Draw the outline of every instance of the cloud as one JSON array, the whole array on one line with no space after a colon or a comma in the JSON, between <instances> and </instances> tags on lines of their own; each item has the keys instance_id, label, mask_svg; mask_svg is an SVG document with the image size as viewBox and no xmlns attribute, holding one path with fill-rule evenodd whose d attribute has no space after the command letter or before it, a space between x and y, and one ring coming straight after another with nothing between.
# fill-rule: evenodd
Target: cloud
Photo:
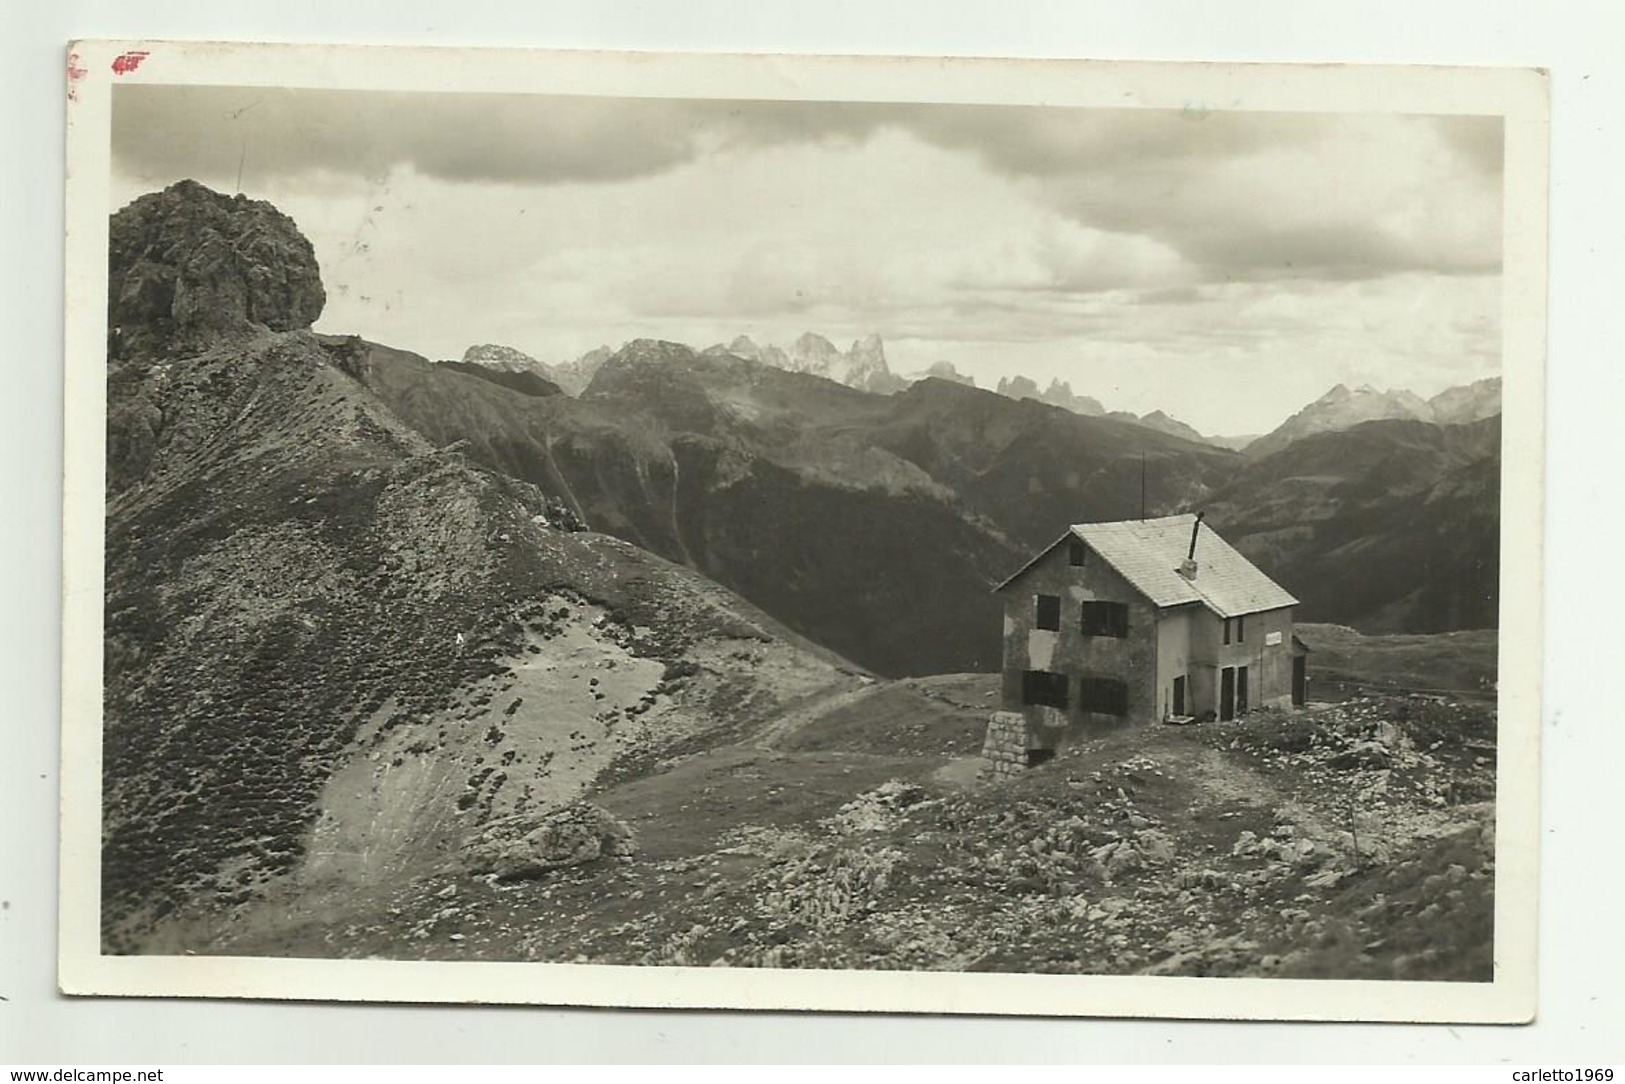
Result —
<instances>
[{"instance_id":1,"label":"cloud","mask_svg":"<svg viewBox=\"0 0 1625 1084\"><path fill-rule=\"evenodd\" d=\"M620 180L663 172L692 159L700 149L686 103L660 100L428 93L398 93L279 88L132 85L115 88L112 148L116 164L135 176L233 176L241 158L262 177L327 172L378 179L405 165L424 175L448 180L517 183Z\"/></svg>"},{"instance_id":2,"label":"cloud","mask_svg":"<svg viewBox=\"0 0 1625 1084\"><path fill-rule=\"evenodd\" d=\"M1263 117L1255 130L1238 120L1225 122L1254 136L1269 130L1281 139L1229 137L1194 141L1189 154L1179 155L1163 140L1159 155L1136 160L1131 155L1106 166L1084 162L1073 171L1042 178L1045 199L1077 220L1102 229L1154 237L1202 267L1207 281L1278 279L1358 279L1422 270L1479 275L1500 269L1500 175L1475 167L1463 169L1458 147L1439 139L1439 118L1364 116L1314 118L1284 126ZM1469 146L1479 146L1478 137L1462 136Z\"/></svg>"},{"instance_id":3,"label":"cloud","mask_svg":"<svg viewBox=\"0 0 1625 1084\"><path fill-rule=\"evenodd\" d=\"M1199 265L1208 281L1284 278L1354 279L1421 270L1485 274L1499 268L1501 124L1497 118L1131 110L1015 106L651 99L131 85L116 88L113 149L117 167L136 177L284 177L312 185L337 173L378 180L400 167L449 182L526 185L597 184L658 178L703 160L782 148L846 151L901 133L977 162L1028 190L1091 234L1139 237L1139 248ZM1049 269L1070 289L1105 288L1113 277L1063 258Z\"/></svg>"}]
</instances>

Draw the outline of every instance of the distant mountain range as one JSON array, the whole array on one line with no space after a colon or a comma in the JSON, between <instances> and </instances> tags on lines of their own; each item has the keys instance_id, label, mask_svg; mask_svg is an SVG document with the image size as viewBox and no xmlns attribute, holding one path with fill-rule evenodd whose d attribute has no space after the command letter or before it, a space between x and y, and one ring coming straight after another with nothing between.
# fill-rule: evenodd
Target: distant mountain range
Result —
<instances>
[{"instance_id":1,"label":"distant mountain range","mask_svg":"<svg viewBox=\"0 0 1625 1084\"><path fill-rule=\"evenodd\" d=\"M1489 378L1468 385L1450 388L1425 401L1407 389L1380 391L1368 385L1351 389L1341 383L1296 413L1275 430L1245 446L1244 450L1251 458L1263 458L1303 438L1317 433L1347 429L1364 422L1378 420L1414 420L1445 424L1465 424L1498 414L1501 410L1501 378Z\"/></svg>"},{"instance_id":2,"label":"distant mountain range","mask_svg":"<svg viewBox=\"0 0 1625 1084\"><path fill-rule=\"evenodd\" d=\"M855 342L843 353L828 339L815 333L803 333L787 351L777 346L758 346L749 336L741 335L725 346L718 344L706 349L707 354L724 354L759 362L780 369L822 377L851 388L883 394L902 390L909 382L891 372L885 355L884 344L880 334L871 334Z\"/></svg>"},{"instance_id":3,"label":"distant mountain range","mask_svg":"<svg viewBox=\"0 0 1625 1084\"><path fill-rule=\"evenodd\" d=\"M1410 419L1445 424L1464 424L1500 413L1501 379L1491 378L1445 390L1427 401L1404 389L1381 391L1367 385L1352 389L1340 383L1266 435L1209 436L1158 409L1143 415L1109 410L1095 397L1075 393L1069 382L1053 379L1044 389L1028 376L1002 377L993 391L1009 399L1043 402L1086 417L1108 417L1212 446L1246 452L1251 458L1263 458L1310 434L1344 429L1371 420ZM818 376L848 387L883 394L894 393L922 380L934 378L975 388L975 381L946 361L938 361L922 372L902 377L889 370L882 337L873 333L842 352L826 337L806 332L787 350L774 345L761 346L745 334L702 351L709 356L736 356L782 370ZM485 344L469 347L462 361L501 371L532 371L572 396L582 395L600 366L616 352L603 345L570 362L550 366L508 346Z\"/></svg>"},{"instance_id":4,"label":"distant mountain range","mask_svg":"<svg viewBox=\"0 0 1625 1084\"><path fill-rule=\"evenodd\" d=\"M992 617L984 589L1074 521L1132 518L1144 507L1148 515L1208 506L1210 521L1304 600L1303 616L1385 632L1493 624L1496 502L1483 480L1498 478L1499 445L1450 436L1456 428L1404 417L1365 425L1358 409L1301 411L1298 425L1325 426L1274 454L1238 456L1165 416L1099 412L1060 381L1046 389L1012 378L1000 394L940 376L883 396L779 365L770 350L707 349L643 340L596 362L593 379L577 398L525 401L420 362L375 365L374 387L400 414L439 443L466 439L471 456L561 495L588 523L697 569L748 597L793 628L881 673L900 674L993 666L997 643L978 632ZM1469 415L1495 405L1494 382L1436 397L1442 411L1417 398L1408 411ZM1451 550L1428 548L1441 532L1466 548L1460 569L1446 570ZM1454 497L1422 500L1421 483L1432 477ZM1370 398L1344 389L1322 398L1323 406ZM1298 454L1307 447L1325 469L1301 470Z\"/></svg>"},{"instance_id":5,"label":"distant mountain range","mask_svg":"<svg viewBox=\"0 0 1625 1084\"><path fill-rule=\"evenodd\" d=\"M760 345L744 334L725 344L714 344L701 352L708 355L740 357L778 369L817 376L848 387L881 394L896 393L922 380L935 378L975 388L975 379L958 371L949 361L939 361L912 375L898 375L889 368L882 337L876 333L855 341L844 353L824 336L809 332L800 336L788 349L773 345ZM1031 399L1091 417L1105 416L1220 447L1239 449L1253 437L1209 437L1159 410L1141 416L1123 411L1108 411L1098 399L1074 393L1069 382L1055 379L1042 391L1033 379L1020 375L999 379L995 393L1014 400ZM501 371L534 371L572 396L582 395L600 366L615 352L608 346L599 347L570 362L551 366L509 346L484 344L469 347L461 361Z\"/></svg>"}]
</instances>

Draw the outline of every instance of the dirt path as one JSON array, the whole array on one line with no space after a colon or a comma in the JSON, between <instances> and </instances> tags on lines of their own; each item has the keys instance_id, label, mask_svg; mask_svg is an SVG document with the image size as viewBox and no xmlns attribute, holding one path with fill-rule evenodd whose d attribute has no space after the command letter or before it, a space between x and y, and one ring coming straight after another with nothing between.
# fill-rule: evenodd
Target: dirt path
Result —
<instances>
[{"instance_id":1,"label":"dirt path","mask_svg":"<svg viewBox=\"0 0 1625 1084\"><path fill-rule=\"evenodd\" d=\"M870 684L828 692L817 693L793 707L764 727L748 744L760 750L776 750L792 734L834 712L866 700L888 687L886 682L875 682Z\"/></svg>"}]
</instances>

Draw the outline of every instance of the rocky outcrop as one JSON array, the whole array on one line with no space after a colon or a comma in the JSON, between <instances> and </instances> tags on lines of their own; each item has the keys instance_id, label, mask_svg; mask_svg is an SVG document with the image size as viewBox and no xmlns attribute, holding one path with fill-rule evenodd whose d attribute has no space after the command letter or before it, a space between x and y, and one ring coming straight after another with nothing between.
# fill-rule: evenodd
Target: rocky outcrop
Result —
<instances>
[{"instance_id":1,"label":"rocky outcrop","mask_svg":"<svg viewBox=\"0 0 1625 1084\"><path fill-rule=\"evenodd\" d=\"M111 359L185 353L199 350L218 340L262 330L289 331L310 327L322 312L326 299L314 250L292 220L269 203L218 193L189 179L137 199L112 217L109 236L108 329Z\"/></svg>"},{"instance_id":2,"label":"rocky outcrop","mask_svg":"<svg viewBox=\"0 0 1625 1084\"><path fill-rule=\"evenodd\" d=\"M490 822L467 850L464 861L467 869L474 874L492 874L503 880L533 878L557 869L584 864L606 857L630 855L636 852L635 834L629 826L603 809L589 803L578 803L538 817L527 813Z\"/></svg>"}]
</instances>

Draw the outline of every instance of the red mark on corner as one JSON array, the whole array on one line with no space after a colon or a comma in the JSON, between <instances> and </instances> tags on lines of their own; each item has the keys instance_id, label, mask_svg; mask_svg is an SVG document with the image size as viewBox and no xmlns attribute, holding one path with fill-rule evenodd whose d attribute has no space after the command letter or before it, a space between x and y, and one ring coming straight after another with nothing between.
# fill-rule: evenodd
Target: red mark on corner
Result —
<instances>
[{"instance_id":1,"label":"red mark on corner","mask_svg":"<svg viewBox=\"0 0 1625 1084\"><path fill-rule=\"evenodd\" d=\"M148 51L129 51L114 59L111 66L114 73L121 75L135 71L146 58L150 55Z\"/></svg>"},{"instance_id":2,"label":"red mark on corner","mask_svg":"<svg viewBox=\"0 0 1625 1084\"><path fill-rule=\"evenodd\" d=\"M88 74L87 70L79 65L80 58L78 52L70 52L67 59L68 94L69 100L77 100L77 82Z\"/></svg>"}]
</instances>

